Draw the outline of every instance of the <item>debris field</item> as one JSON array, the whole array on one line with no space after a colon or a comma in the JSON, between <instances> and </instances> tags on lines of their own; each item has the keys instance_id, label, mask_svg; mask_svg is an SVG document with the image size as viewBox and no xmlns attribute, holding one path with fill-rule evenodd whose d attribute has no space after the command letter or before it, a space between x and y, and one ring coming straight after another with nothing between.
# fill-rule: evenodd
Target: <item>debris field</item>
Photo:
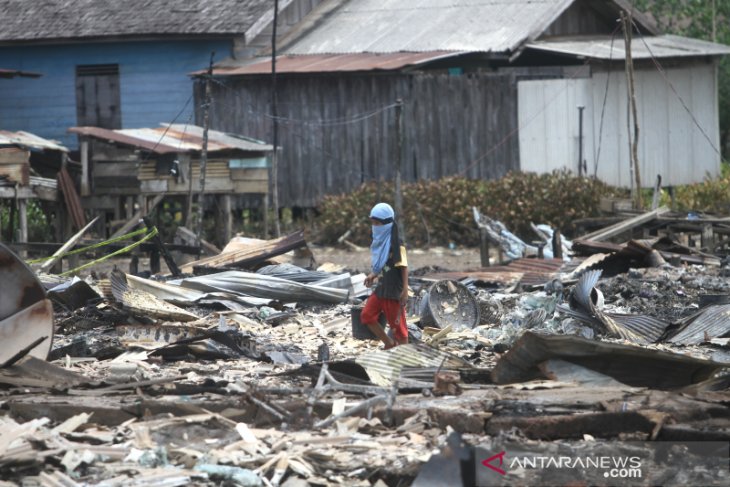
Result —
<instances>
[{"instance_id":1,"label":"debris field","mask_svg":"<svg viewBox=\"0 0 730 487\"><path fill-rule=\"evenodd\" d=\"M386 350L359 321L359 311L370 290L364 286L365 273L319 259L300 232L270 241L236 238L219 254L181 265L175 274L143 277L115 269L105 276L63 277L46 273L50 265L27 267L14 252L0 245L0 274L3 280L0 317L0 486L171 486L196 485L279 486L533 485L540 482L534 469L511 470L497 481L488 477L479 455L506 444L583 453L617 442L728 442L730 438L730 269L720 233L726 224L716 218L701 222L717 230L711 245L691 231L671 231L684 218L657 208L569 242L542 228L543 245L525 244L498 223L475 212L475 221L505 261L465 271L434 267L411 269L408 311L409 344ZM655 468L643 484L728 485L727 470L680 469L669 462Z\"/></svg>"}]
</instances>

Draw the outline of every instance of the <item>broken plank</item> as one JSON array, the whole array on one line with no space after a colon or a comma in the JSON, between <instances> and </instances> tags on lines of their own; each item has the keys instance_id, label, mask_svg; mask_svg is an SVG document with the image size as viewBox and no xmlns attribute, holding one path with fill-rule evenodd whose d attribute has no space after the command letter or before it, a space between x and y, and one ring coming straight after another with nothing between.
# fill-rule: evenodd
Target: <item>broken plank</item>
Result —
<instances>
[{"instance_id":1,"label":"broken plank","mask_svg":"<svg viewBox=\"0 0 730 487\"><path fill-rule=\"evenodd\" d=\"M641 214L597 231L584 235L579 238L582 240L589 240L598 241L605 240L641 225L650 222L667 213L671 210L667 207L663 206L654 210L647 212Z\"/></svg>"},{"instance_id":2,"label":"broken plank","mask_svg":"<svg viewBox=\"0 0 730 487\"><path fill-rule=\"evenodd\" d=\"M229 265L234 266L243 266L263 261L271 257L283 254L295 249L306 245L303 232L301 230L292 234L272 240L267 241L262 244L255 244L243 249L222 253L218 255L206 258L183 265L181 269L183 273L191 273L195 267L200 267L204 266L213 267L217 267Z\"/></svg>"}]
</instances>

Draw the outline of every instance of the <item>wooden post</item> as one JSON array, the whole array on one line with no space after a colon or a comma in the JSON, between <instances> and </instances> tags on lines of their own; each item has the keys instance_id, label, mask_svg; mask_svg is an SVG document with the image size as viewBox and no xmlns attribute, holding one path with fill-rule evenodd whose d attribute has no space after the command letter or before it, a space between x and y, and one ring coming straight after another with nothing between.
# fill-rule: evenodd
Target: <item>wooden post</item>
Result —
<instances>
[{"instance_id":1,"label":"wooden post","mask_svg":"<svg viewBox=\"0 0 730 487\"><path fill-rule=\"evenodd\" d=\"M263 200L263 210L262 208L263 216L263 227L264 237L268 239L269 231L269 223L268 219L269 205L269 195L264 193Z\"/></svg>"},{"instance_id":2,"label":"wooden post","mask_svg":"<svg viewBox=\"0 0 730 487\"><path fill-rule=\"evenodd\" d=\"M714 236L713 227L711 223L706 223L702 225L701 238L701 246L703 250L707 252L712 253L714 249Z\"/></svg>"},{"instance_id":3,"label":"wooden post","mask_svg":"<svg viewBox=\"0 0 730 487\"><path fill-rule=\"evenodd\" d=\"M88 140L82 140L80 149L81 157L81 164L82 168L80 189L81 191L81 196L87 196L90 194L89 173L89 144Z\"/></svg>"},{"instance_id":4,"label":"wooden post","mask_svg":"<svg viewBox=\"0 0 730 487\"><path fill-rule=\"evenodd\" d=\"M638 145L639 131L634 82L634 70L631 50L632 32L632 23L631 14L621 11L621 17L623 25L625 44L625 65L627 80L627 87L631 111L629 119L633 118L633 138L631 138L631 130L629 126L630 151L634 175L635 189L634 197L635 207L639 210L643 210L643 204L641 196L641 183L640 170L638 158Z\"/></svg>"},{"instance_id":5,"label":"wooden post","mask_svg":"<svg viewBox=\"0 0 730 487\"><path fill-rule=\"evenodd\" d=\"M562 240L560 232L556 228L553 233L552 239L553 257L556 259L563 259L562 246Z\"/></svg>"},{"instance_id":6,"label":"wooden post","mask_svg":"<svg viewBox=\"0 0 730 487\"><path fill-rule=\"evenodd\" d=\"M281 235L279 215L278 167L278 104L277 81L276 65L277 47L278 0L274 0L274 15L272 33L272 46L271 53L272 75L272 119L273 141L272 168L271 167L272 179L272 197L274 212L275 235L278 239Z\"/></svg>"},{"instance_id":7,"label":"wooden post","mask_svg":"<svg viewBox=\"0 0 730 487\"><path fill-rule=\"evenodd\" d=\"M213 63L214 53L211 53L210 61L205 84L205 91L203 137L200 164L200 173L199 177L200 185L200 190L198 198L198 212L197 233L198 243L203 237L204 198L205 192L205 184L208 146L209 118L210 107L212 99L211 92L211 82L213 70Z\"/></svg>"},{"instance_id":8,"label":"wooden post","mask_svg":"<svg viewBox=\"0 0 730 487\"><path fill-rule=\"evenodd\" d=\"M128 196L124 198L125 200L125 213L124 217L126 221L132 218L135 212L134 207L134 197L132 196Z\"/></svg>"},{"instance_id":9,"label":"wooden post","mask_svg":"<svg viewBox=\"0 0 730 487\"><path fill-rule=\"evenodd\" d=\"M158 274L161 271L160 253L158 249L153 249L150 253L150 271L152 275Z\"/></svg>"},{"instance_id":10,"label":"wooden post","mask_svg":"<svg viewBox=\"0 0 730 487\"><path fill-rule=\"evenodd\" d=\"M480 261L482 267L490 267L489 250L489 241L487 236L488 234L487 230L483 228L479 228L480 244Z\"/></svg>"},{"instance_id":11,"label":"wooden post","mask_svg":"<svg viewBox=\"0 0 730 487\"><path fill-rule=\"evenodd\" d=\"M395 112L396 116L396 143L397 151L396 155L395 188L395 194L394 199L396 216L400 229L400 236L405 241L406 230L404 224L405 219L402 214L403 206L402 190L403 152L403 101L399 98L396 102Z\"/></svg>"},{"instance_id":12,"label":"wooden post","mask_svg":"<svg viewBox=\"0 0 730 487\"><path fill-rule=\"evenodd\" d=\"M19 199L18 202L19 224L19 237L18 239L20 243L27 243L28 239L28 233L27 210L27 200L23 199ZM24 248L20 253L20 257L24 260L27 256L27 250Z\"/></svg>"},{"instance_id":13,"label":"wooden post","mask_svg":"<svg viewBox=\"0 0 730 487\"><path fill-rule=\"evenodd\" d=\"M219 210L218 215L218 222L217 226L218 230L218 243L221 248L223 247L231 240L233 223L232 219L231 202L231 195L225 194L218 197L219 202L218 206Z\"/></svg>"}]
</instances>

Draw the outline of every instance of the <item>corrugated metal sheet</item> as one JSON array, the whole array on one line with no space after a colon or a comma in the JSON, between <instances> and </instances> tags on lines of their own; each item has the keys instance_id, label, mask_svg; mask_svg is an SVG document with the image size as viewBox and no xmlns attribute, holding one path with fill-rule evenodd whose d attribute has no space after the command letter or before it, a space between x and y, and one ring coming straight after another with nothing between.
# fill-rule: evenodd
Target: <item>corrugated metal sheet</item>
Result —
<instances>
[{"instance_id":1,"label":"corrugated metal sheet","mask_svg":"<svg viewBox=\"0 0 730 487\"><path fill-rule=\"evenodd\" d=\"M668 339L669 342L682 345L694 345L702 343L711 339L725 336L730 333L730 304L708 306L685 320L686 326L680 330L677 334Z\"/></svg>"},{"instance_id":2,"label":"corrugated metal sheet","mask_svg":"<svg viewBox=\"0 0 730 487\"><path fill-rule=\"evenodd\" d=\"M406 344L387 350L381 350L358 357L355 361L366 370L371 381L380 386L387 387L401 377L401 370L406 367L423 367L449 369L468 368L474 368L471 364L460 358L443 351L438 350L424 344ZM401 386L406 385L402 382L398 382Z\"/></svg>"},{"instance_id":3,"label":"corrugated metal sheet","mask_svg":"<svg viewBox=\"0 0 730 487\"><path fill-rule=\"evenodd\" d=\"M174 153L197 152L202 150L202 140L203 128L191 125L168 125L158 128L123 129L112 130L96 127L74 127L67 129L71 133L89 136L108 141L145 149L159 154ZM208 131L208 152L213 152L227 150L240 150L254 152L262 152L271 151L274 147L263 142L213 130Z\"/></svg>"},{"instance_id":4,"label":"corrugated metal sheet","mask_svg":"<svg viewBox=\"0 0 730 487\"><path fill-rule=\"evenodd\" d=\"M42 76L40 73L30 72L18 70L10 69L0 69L0 78L28 77L35 78Z\"/></svg>"},{"instance_id":5,"label":"corrugated metal sheet","mask_svg":"<svg viewBox=\"0 0 730 487\"><path fill-rule=\"evenodd\" d=\"M282 51L288 54L318 54L366 52L377 53L442 51L511 52L526 40L534 38L541 32L571 4L574 0L485 0L458 2L450 0L361 0L333 0L324 4L313 12L291 36L297 40Z\"/></svg>"},{"instance_id":6,"label":"corrugated metal sheet","mask_svg":"<svg viewBox=\"0 0 730 487\"><path fill-rule=\"evenodd\" d=\"M0 146L17 146L30 149L48 150L52 150L64 152L68 152L68 149L54 141L42 138L30 133L22 131L15 132L0 130Z\"/></svg>"},{"instance_id":7,"label":"corrugated metal sheet","mask_svg":"<svg viewBox=\"0 0 730 487\"><path fill-rule=\"evenodd\" d=\"M625 71L621 68L608 71L593 71L588 78L553 80L528 80L518 82L519 140L521 170L543 173L566 168L577 174L579 153L579 106L583 106L583 158L590 174L613 186L631 187L629 136L627 125L627 87ZM720 173L720 155L715 149L720 147L717 114L717 85L714 64L695 64L688 66L666 67L663 75L653 67L636 67L635 78L638 124L641 129L640 142L638 146L642 185L649 187L654 184L657 174L661 174L663 185L672 186L702 182L707 176L714 177ZM608 88L607 101L603 103ZM710 138L710 144L703 132Z\"/></svg>"},{"instance_id":8,"label":"corrugated metal sheet","mask_svg":"<svg viewBox=\"0 0 730 487\"><path fill-rule=\"evenodd\" d=\"M537 366L544 361L556 358L564 360L612 377L625 384L637 387L650 387L654 389L674 389L705 380L713 376L716 372L725 368L725 364L695 358L681 354L614 343L609 343L572 336L560 335L542 335L528 331L523 334L507 353L500 358L492 373L494 382L498 384L514 383L537 378L542 375Z\"/></svg>"},{"instance_id":9,"label":"corrugated metal sheet","mask_svg":"<svg viewBox=\"0 0 730 487\"><path fill-rule=\"evenodd\" d=\"M686 37L671 35L662 35L660 36L649 36L641 38L634 38L631 44L631 52L633 60L656 58L666 58L696 56L718 56L730 54L730 46ZM623 38L617 37L613 39L606 37L587 39L583 38L569 40L535 41L527 44L527 48L545 51L567 54L589 58L606 60L610 59L619 60L625 59L625 44Z\"/></svg>"},{"instance_id":10,"label":"corrugated metal sheet","mask_svg":"<svg viewBox=\"0 0 730 487\"><path fill-rule=\"evenodd\" d=\"M436 51L424 53L399 53L377 54L363 53L349 54L278 56L276 63L277 73L305 73L370 71L381 70L397 70L409 66L414 66L432 61L462 54L461 52ZM214 69L214 75L221 76L267 74L271 73L271 58L263 58L255 62L239 66L222 66Z\"/></svg>"}]
</instances>

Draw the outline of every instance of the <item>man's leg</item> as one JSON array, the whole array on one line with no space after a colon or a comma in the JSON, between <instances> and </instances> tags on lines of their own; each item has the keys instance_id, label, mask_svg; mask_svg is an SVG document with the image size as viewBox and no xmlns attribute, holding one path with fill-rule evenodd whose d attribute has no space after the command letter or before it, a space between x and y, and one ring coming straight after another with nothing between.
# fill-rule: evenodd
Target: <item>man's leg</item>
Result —
<instances>
[{"instance_id":1,"label":"man's leg","mask_svg":"<svg viewBox=\"0 0 730 487\"><path fill-rule=\"evenodd\" d=\"M396 300L381 300L381 304L389 325L393 331L393 336L395 340L395 344L399 345L408 343L408 335L405 308Z\"/></svg>"},{"instance_id":2,"label":"man's leg","mask_svg":"<svg viewBox=\"0 0 730 487\"><path fill-rule=\"evenodd\" d=\"M379 339L384 343L384 348L387 349L391 348L397 344L388 337L385 331L378 322L379 315L382 309L381 304L381 300L372 293L367 300L364 307L361 312L360 320L363 325L367 326L370 331Z\"/></svg>"}]
</instances>

